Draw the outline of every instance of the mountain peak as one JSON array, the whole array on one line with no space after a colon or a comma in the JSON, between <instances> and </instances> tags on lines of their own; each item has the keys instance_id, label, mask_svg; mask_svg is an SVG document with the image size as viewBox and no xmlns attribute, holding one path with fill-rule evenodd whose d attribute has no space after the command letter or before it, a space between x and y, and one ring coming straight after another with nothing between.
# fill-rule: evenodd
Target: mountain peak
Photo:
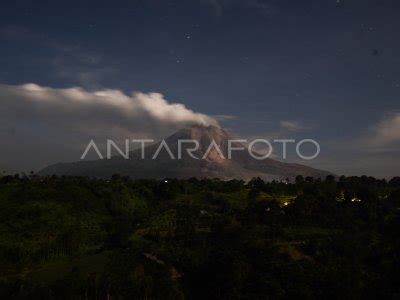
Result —
<instances>
[{"instance_id":1,"label":"mountain peak","mask_svg":"<svg viewBox=\"0 0 400 300\"><path fill-rule=\"evenodd\" d=\"M167 142L173 142L180 139L190 139L199 141L201 144L204 142L209 144L213 139L218 145L225 143L230 137L228 133L220 127L213 125L192 125L183 128L172 135L168 139L167 137Z\"/></svg>"}]
</instances>

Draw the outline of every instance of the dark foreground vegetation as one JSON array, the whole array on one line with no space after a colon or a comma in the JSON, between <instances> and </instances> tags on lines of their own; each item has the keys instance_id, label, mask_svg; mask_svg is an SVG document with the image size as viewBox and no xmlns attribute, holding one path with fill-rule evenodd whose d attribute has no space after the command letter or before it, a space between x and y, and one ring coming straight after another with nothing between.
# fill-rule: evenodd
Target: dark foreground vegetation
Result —
<instances>
[{"instance_id":1,"label":"dark foreground vegetation","mask_svg":"<svg viewBox=\"0 0 400 300\"><path fill-rule=\"evenodd\" d=\"M84 178L51 178L6 176L0 179L0 299L293 299L399 299L400 292L400 178L395 178L388 182L366 177L339 178L336 182L332 176L321 182L299 176L294 183L265 183L257 178L246 184L242 181L195 180L141 181L115 176L109 181Z\"/></svg>"}]
</instances>

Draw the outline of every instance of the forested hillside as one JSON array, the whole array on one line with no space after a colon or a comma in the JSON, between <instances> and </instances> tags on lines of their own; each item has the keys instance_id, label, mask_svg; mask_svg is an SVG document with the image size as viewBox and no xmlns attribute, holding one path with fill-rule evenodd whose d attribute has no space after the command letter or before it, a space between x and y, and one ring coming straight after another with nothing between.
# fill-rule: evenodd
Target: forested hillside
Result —
<instances>
[{"instance_id":1,"label":"forested hillside","mask_svg":"<svg viewBox=\"0 0 400 300\"><path fill-rule=\"evenodd\" d=\"M114 175L110 181L76 177L32 177L7 176L0 178L0 299L251 299L333 299L361 299L373 297L392 299L400 297L400 178L395 178L388 182L367 177L342 177L336 181L332 176L323 181L298 176L295 182L264 182L258 178L249 182L209 180L135 180Z\"/></svg>"}]
</instances>

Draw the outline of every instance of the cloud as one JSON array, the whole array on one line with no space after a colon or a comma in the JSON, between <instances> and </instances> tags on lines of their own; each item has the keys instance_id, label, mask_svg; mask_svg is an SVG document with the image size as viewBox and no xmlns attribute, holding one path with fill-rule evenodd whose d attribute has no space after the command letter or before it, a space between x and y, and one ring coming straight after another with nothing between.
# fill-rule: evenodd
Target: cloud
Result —
<instances>
[{"instance_id":1,"label":"cloud","mask_svg":"<svg viewBox=\"0 0 400 300\"><path fill-rule=\"evenodd\" d=\"M281 123L280 124L281 128L292 132L298 132L308 130L312 128L304 125L299 122L295 121L291 121L283 120L279 122Z\"/></svg>"},{"instance_id":2,"label":"cloud","mask_svg":"<svg viewBox=\"0 0 400 300\"><path fill-rule=\"evenodd\" d=\"M60 89L40 86L32 83L22 85L0 85L0 97L2 104L0 108L0 137L2 141L3 154L0 158L0 165L15 165L16 169L24 170L41 168L48 164L60 161L78 160L89 140L94 139L103 143L107 139L112 139L118 142L126 139L143 138L157 139L162 138L184 126L192 124L219 125L214 118L195 112L178 103L169 103L161 93L144 93L138 92L128 95L119 90L110 89L94 91L89 91L79 87Z\"/></svg>"},{"instance_id":3,"label":"cloud","mask_svg":"<svg viewBox=\"0 0 400 300\"><path fill-rule=\"evenodd\" d=\"M236 120L237 118L237 116L233 115L213 115L213 118L217 120L222 122L223 121L227 121Z\"/></svg>"},{"instance_id":4,"label":"cloud","mask_svg":"<svg viewBox=\"0 0 400 300\"><path fill-rule=\"evenodd\" d=\"M379 123L375 125L371 128L369 137L364 138L364 142L373 147L385 147L393 145L400 142L400 112L393 112L395 113L390 113L385 116Z\"/></svg>"}]
</instances>

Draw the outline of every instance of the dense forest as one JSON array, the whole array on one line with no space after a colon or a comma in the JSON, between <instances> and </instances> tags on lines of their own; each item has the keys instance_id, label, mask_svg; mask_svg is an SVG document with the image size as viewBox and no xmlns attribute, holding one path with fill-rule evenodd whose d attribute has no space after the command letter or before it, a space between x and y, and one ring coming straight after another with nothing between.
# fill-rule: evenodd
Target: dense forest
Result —
<instances>
[{"instance_id":1,"label":"dense forest","mask_svg":"<svg viewBox=\"0 0 400 300\"><path fill-rule=\"evenodd\" d=\"M354 299L379 298L392 299L400 297L400 177L388 181L365 177L327 177L324 181L298 176L294 182L264 182L257 177L249 182L192 179L186 180L135 180L115 175L111 180L99 180L81 177L16 176L0 177L0 299L293 299Z\"/></svg>"}]
</instances>

